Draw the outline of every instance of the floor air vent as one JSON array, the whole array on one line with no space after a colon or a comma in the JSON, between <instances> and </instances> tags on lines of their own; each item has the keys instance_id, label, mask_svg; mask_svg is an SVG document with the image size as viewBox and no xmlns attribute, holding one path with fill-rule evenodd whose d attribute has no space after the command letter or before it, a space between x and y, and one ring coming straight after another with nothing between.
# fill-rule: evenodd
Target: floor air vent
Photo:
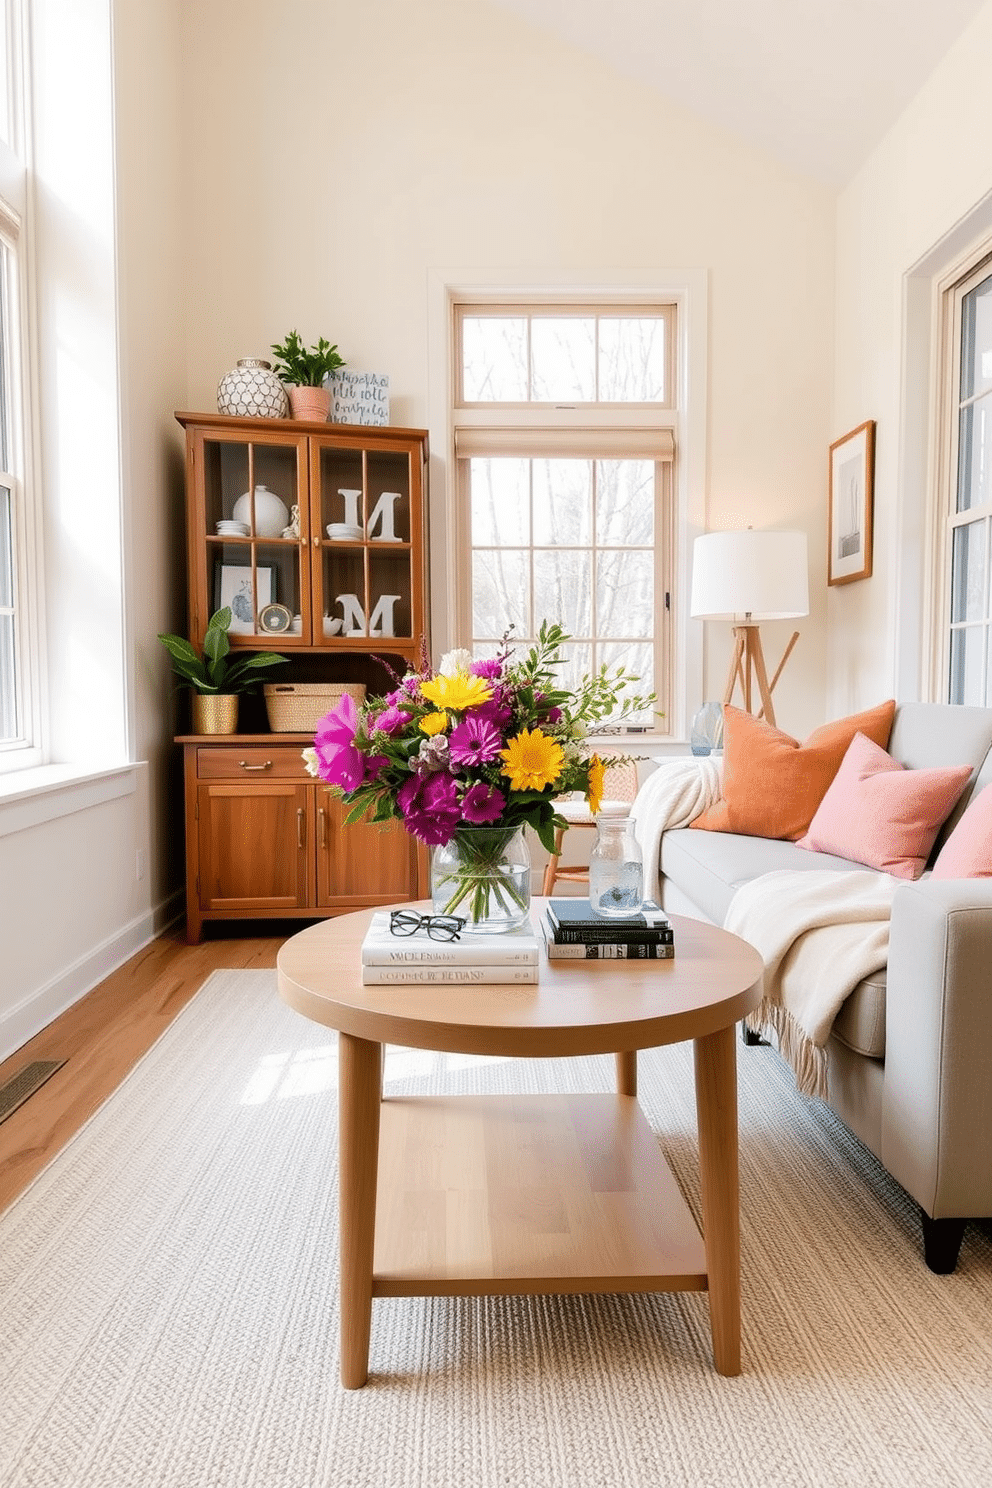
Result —
<instances>
[{"instance_id":1,"label":"floor air vent","mask_svg":"<svg viewBox=\"0 0 992 1488\"><path fill-rule=\"evenodd\" d=\"M58 1070L65 1064L66 1060L57 1061L35 1061L25 1066L0 1088L0 1123L10 1115L33 1094Z\"/></svg>"}]
</instances>

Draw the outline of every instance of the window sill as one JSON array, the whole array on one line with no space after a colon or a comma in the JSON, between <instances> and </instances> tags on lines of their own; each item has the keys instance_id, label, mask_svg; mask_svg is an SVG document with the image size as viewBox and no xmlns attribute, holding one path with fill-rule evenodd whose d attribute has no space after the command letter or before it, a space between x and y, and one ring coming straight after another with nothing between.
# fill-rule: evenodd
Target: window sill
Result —
<instances>
[{"instance_id":1,"label":"window sill","mask_svg":"<svg viewBox=\"0 0 992 1488\"><path fill-rule=\"evenodd\" d=\"M5 836L135 793L139 764L125 764L107 768L61 765L42 766L0 776L0 836Z\"/></svg>"}]
</instances>

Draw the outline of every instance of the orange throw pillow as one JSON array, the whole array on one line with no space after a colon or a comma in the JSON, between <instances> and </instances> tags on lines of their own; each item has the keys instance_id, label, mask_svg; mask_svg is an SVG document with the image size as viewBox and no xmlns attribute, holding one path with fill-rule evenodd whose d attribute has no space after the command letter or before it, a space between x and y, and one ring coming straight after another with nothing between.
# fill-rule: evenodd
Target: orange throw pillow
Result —
<instances>
[{"instance_id":1,"label":"orange throw pillow","mask_svg":"<svg viewBox=\"0 0 992 1488\"><path fill-rule=\"evenodd\" d=\"M796 841L806 832L855 735L860 732L884 749L887 745L895 711L894 698L870 710L819 727L803 743L731 704L724 707L724 774L722 799L690 823L692 828Z\"/></svg>"}]
</instances>

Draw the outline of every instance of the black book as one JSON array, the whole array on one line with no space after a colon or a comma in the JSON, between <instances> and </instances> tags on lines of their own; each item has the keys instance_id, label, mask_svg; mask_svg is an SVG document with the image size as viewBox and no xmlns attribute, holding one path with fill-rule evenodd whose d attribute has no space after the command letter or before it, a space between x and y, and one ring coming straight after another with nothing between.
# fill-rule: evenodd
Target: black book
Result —
<instances>
[{"instance_id":1,"label":"black book","mask_svg":"<svg viewBox=\"0 0 992 1488\"><path fill-rule=\"evenodd\" d=\"M555 898L549 901L547 912L548 921L555 944L596 943L669 945L673 943L672 927L664 912L652 901L647 901L642 912L620 918L605 918L595 913L587 899L572 898L566 899Z\"/></svg>"},{"instance_id":2,"label":"black book","mask_svg":"<svg viewBox=\"0 0 992 1488\"><path fill-rule=\"evenodd\" d=\"M668 960L674 958L675 950L673 942L639 941L585 941L563 942L555 940L550 923L546 915L540 922L544 936L547 955L550 961L634 959Z\"/></svg>"}]
</instances>

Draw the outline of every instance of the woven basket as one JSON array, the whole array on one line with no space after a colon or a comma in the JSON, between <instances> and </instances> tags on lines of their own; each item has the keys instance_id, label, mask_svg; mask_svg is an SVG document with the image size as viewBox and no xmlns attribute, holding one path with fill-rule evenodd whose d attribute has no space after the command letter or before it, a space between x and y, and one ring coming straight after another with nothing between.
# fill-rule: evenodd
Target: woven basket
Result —
<instances>
[{"instance_id":1,"label":"woven basket","mask_svg":"<svg viewBox=\"0 0 992 1488\"><path fill-rule=\"evenodd\" d=\"M334 708L344 694L350 695L359 707L364 701L366 690L363 684L283 683L266 683L263 688L270 730L274 732L313 732L321 718Z\"/></svg>"}]
</instances>

